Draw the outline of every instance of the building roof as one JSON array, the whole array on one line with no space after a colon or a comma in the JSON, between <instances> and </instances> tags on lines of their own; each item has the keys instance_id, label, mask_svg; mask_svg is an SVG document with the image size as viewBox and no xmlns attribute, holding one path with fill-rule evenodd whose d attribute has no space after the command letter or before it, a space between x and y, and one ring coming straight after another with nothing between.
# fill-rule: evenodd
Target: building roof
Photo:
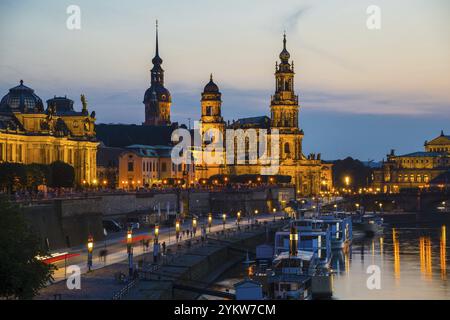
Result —
<instances>
[{"instance_id":1,"label":"building roof","mask_svg":"<svg viewBox=\"0 0 450 320\"><path fill-rule=\"evenodd\" d=\"M131 145L126 147L126 149L131 150L139 155L139 156L144 157L171 157L171 153L172 147L170 146L155 145L153 146L146 145L142 145L134 144L136 145Z\"/></svg>"},{"instance_id":2,"label":"building roof","mask_svg":"<svg viewBox=\"0 0 450 320\"><path fill-rule=\"evenodd\" d=\"M425 144L425 146L430 145L445 145L450 144L450 135L445 135L443 130L442 130L440 135L430 141L426 141Z\"/></svg>"},{"instance_id":3,"label":"building roof","mask_svg":"<svg viewBox=\"0 0 450 320\"><path fill-rule=\"evenodd\" d=\"M428 152L418 151L420 152L415 152L403 155L396 156L399 157L437 157L444 156L448 155L444 152Z\"/></svg>"},{"instance_id":4,"label":"building roof","mask_svg":"<svg viewBox=\"0 0 450 320\"><path fill-rule=\"evenodd\" d=\"M112 147L124 147L136 144L151 146L159 145L168 146L172 146L171 137L172 132L178 127L176 123L171 126L159 126L116 124L98 124L95 129L96 131L97 139L103 142L105 146Z\"/></svg>"},{"instance_id":5,"label":"building roof","mask_svg":"<svg viewBox=\"0 0 450 320\"><path fill-rule=\"evenodd\" d=\"M269 128L270 124L270 118L266 116L257 116L259 117L255 117L241 118L237 120L237 121L233 123L233 127L243 127L264 128Z\"/></svg>"},{"instance_id":6,"label":"building roof","mask_svg":"<svg viewBox=\"0 0 450 320\"><path fill-rule=\"evenodd\" d=\"M0 112L44 112L44 107L42 101L34 92L34 90L28 87L23 84L23 80L20 80L20 84L18 86L11 88L7 94L1 99L0 104Z\"/></svg>"}]
</instances>

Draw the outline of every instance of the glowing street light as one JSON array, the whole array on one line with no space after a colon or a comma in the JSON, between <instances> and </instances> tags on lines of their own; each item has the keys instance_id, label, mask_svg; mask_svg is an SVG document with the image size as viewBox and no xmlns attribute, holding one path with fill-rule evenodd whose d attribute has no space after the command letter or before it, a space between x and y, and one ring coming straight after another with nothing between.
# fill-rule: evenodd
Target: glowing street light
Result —
<instances>
[{"instance_id":1,"label":"glowing street light","mask_svg":"<svg viewBox=\"0 0 450 320\"><path fill-rule=\"evenodd\" d=\"M241 217L241 213L239 210L237 213L237 221L238 227L240 222Z\"/></svg>"},{"instance_id":2,"label":"glowing street light","mask_svg":"<svg viewBox=\"0 0 450 320\"><path fill-rule=\"evenodd\" d=\"M274 208L272 209L273 213L273 220L275 223L275 219L276 215L275 217L276 212L276 208Z\"/></svg>"},{"instance_id":3,"label":"glowing street light","mask_svg":"<svg viewBox=\"0 0 450 320\"><path fill-rule=\"evenodd\" d=\"M160 225L156 224L154 230L154 232L155 242L158 243L159 237L159 226Z\"/></svg>"},{"instance_id":4,"label":"glowing street light","mask_svg":"<svg viewBox=\"0 0 450 320\"><path fill-rule=\"evenodd\" d=\"M176 234L176 241L178 242L180 231L181 227L180 225L180 221L178 220L177 219L175 224Z\"/></svg>"},{"instance_id":5,"label":"glowing street light","mask_svg":"<svg viewBox=\"0 0 450 320\"><path fill-rule=\"evenodd\" d=\"M226 215L224 212L222 216L223 220L223 228L225 231L226 221Z\"/></svg>"},{"instance_id":6,"label":"glowing street light","mask_svg":"<svg viewBox=\"0 0 450 320\"><path fill-rule=\"evenodd\" d=\"M344 181L347 187L349 186L350 182L350 177L349 176L345 176L344 179Z\"/></svg>"},{"instance_id":7,"label":"glowing street light","mask_svg":"<svg viewBox=\"0 0 450 320\"><path fill-rule=\"evenodd\" d=\"M129 276L131 277L133 274L133 256L132 237L132 228L130 227L127 232L126 239L127 244L127 248L129 267Z\"/></svg>"},{"instance_id":8,"label":"glowing street light","mask_svg":"<svg viewBox=\"0 0 450 320\"><path fill-rule=\"evenodd\" d=\"M92 257L94 245L93 241L93 237L90 235L88 238L87 249L88 247L88 260L87 264L88 266L88 270L91 271L92 265Z\"/></svg>"},{"instance_id":9,"label":"glowing street light","mask_svg":"<svg viewBox=\"0 0 450 320\"><path fill-rule=\"evenodd\" d=\"M208 222L209 232L211 232L212 220L212 215L213 214L209 213L208 218Z\"/></svg>"},{"instance_id":10,"label":"glowing street light","mask_svg":"<svg viewBox=\"0 0 450 320\"><path fill-rule=\"evenodd\" d=\"M194 236L195 236L197 228L197 219L194 217L192 221L192 225Z\"/></svg>"}]
</instances>

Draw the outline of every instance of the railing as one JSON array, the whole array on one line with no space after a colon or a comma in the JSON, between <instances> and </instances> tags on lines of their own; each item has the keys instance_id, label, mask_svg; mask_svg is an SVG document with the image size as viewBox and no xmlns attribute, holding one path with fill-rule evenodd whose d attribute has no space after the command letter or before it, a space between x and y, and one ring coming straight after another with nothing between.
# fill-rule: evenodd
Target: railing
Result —
<instances>
[{"instance_id":1,"label":"railing","mask_svg":"<svg viewBox=\"0 0 450 320\"><path fill-rule=\"evenodd\" d=\"M126 286L117 292L113 295L112 300L119 300L123 298L124 296L128 294L131 289L135 287L138 281L138 278L131 280Z\"/></svg>"}]
</instances>

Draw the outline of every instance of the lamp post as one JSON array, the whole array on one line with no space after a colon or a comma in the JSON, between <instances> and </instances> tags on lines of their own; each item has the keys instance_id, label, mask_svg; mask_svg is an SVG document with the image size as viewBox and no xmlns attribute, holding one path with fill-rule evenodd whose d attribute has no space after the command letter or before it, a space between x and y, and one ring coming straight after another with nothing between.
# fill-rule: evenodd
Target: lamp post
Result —
<instances>
[{"instance_id":1,"label":"lamp post","mask_svg":"<svg viewBox=\"0 0 450 320\"><path fill-rule=\"evenodd\" d=\"M224 212L222 216L223 220L223 230L225 230L226 226L226 215Z\"/></svg>"},{"instance_id":2,"label":"lamp post","mask_svg":"<svg viewBox=\"0 0 450 320\"><path fill-rule=\"evenodd\" d=\"M192 225L194 237L196 235L197 227L197 219L194 217L192 221Z\"/></svg>"},{"instance_id":3,"label":"lamp post","mask_svg":"<svg viewBox=\"0 0 450 320\"><path fill-rule=\"evenodd\" d=\"M88 270L90 273L92 266L92 257L94 244L93 241L93 237L90 235L88 238L87 249L88 247L88 260L87 262Z\"/></svg>"},{"instance_id":4,"label":"lamp post","mask_svg":"<svg viewBox=\"0 0 450 320\"><path fill-rule=\"evenodd\" d=\"M253 224L255 222L256 218L256 216L259 212L256 208L254 211Z\"/></svg>"},{"instance_id":5,"label":"lamp post","mask_svg":"<svg viewBox=\"0 0 450 320\"><path fill-rule=\"evenodd\" d=\"M241 213L239 210L237 213L237 224L239 228L239 225L241 217Z\"/></svg>"},{"instance_id":6,"label":"lamp post","mask_svg":"<svg viewBox=\"0 0 450 320\"><path fill-rule=\"evenodd\" d=\"M274 208L272 209L273 213L273 222L275 222L276 218L275 216L276 212L276 208Z\"/></svg>"},{"instance_id":7,"label":"lamp post","mask_svg":"<svg viewBox=\"0 0 450 320\"><path fill-rule=\"evenodd\" d=\"M212 220L212 215L213 214L209 213L208 218L208 224L209 232L211 232Z\"/></svg>"},{"instance_id":8,"label":"lamp post","mask_svg":"<svg viewBox=\"0 0 450 320\"><path fill-rule=\"evenodd\" d=\"M127 244L127 248L129 267L129 276L131 277L133 274L133 256L132 237L132 228L130 227L127 232L126 240Z\"/></svg>"},{"instance_id":9,"label":"lamp post","mask_svg":"<svg viewBox=\"0 0 450 320\"><path fill-rule=\"evenodd\" d=\"M180 221L178 220L177 219L175 224L176 232L176 242L178 242L180 231Z\"/></svg>"},{"instance_id":10,"label":"lamp post","mask_svg":"<svg viewBox=\"0 0 450 320\"><path fill-rule=\"evenodd\" d=\"M159 242L159 225L157 224L155 225L154 234L154 240L156 244Z\"/></svg>"}]
</instances>

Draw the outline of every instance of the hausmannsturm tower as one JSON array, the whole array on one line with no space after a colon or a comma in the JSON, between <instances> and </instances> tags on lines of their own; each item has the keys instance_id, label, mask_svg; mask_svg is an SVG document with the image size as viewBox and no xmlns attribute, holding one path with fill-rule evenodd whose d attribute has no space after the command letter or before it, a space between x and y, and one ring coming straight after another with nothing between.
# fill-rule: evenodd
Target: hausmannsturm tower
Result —
<instances>
[{"instance_id":1,"label":"hausmannsturm tower","mask_svg":"<svg viewBox=\"0 0 450 320\"><path fill-rule=\"evenodd\" d=\"M162 126L171 124L170 116L171 98L170 92L164 87L164 71L161 66L163 62L159 55L158 30L158 24L156 21L156 46L155 55L152 60L153 66L151 70L151 84L150 88L146 90L144 97L145 113L145 120L144 125Z\"/></svg>"}]
</instances>

